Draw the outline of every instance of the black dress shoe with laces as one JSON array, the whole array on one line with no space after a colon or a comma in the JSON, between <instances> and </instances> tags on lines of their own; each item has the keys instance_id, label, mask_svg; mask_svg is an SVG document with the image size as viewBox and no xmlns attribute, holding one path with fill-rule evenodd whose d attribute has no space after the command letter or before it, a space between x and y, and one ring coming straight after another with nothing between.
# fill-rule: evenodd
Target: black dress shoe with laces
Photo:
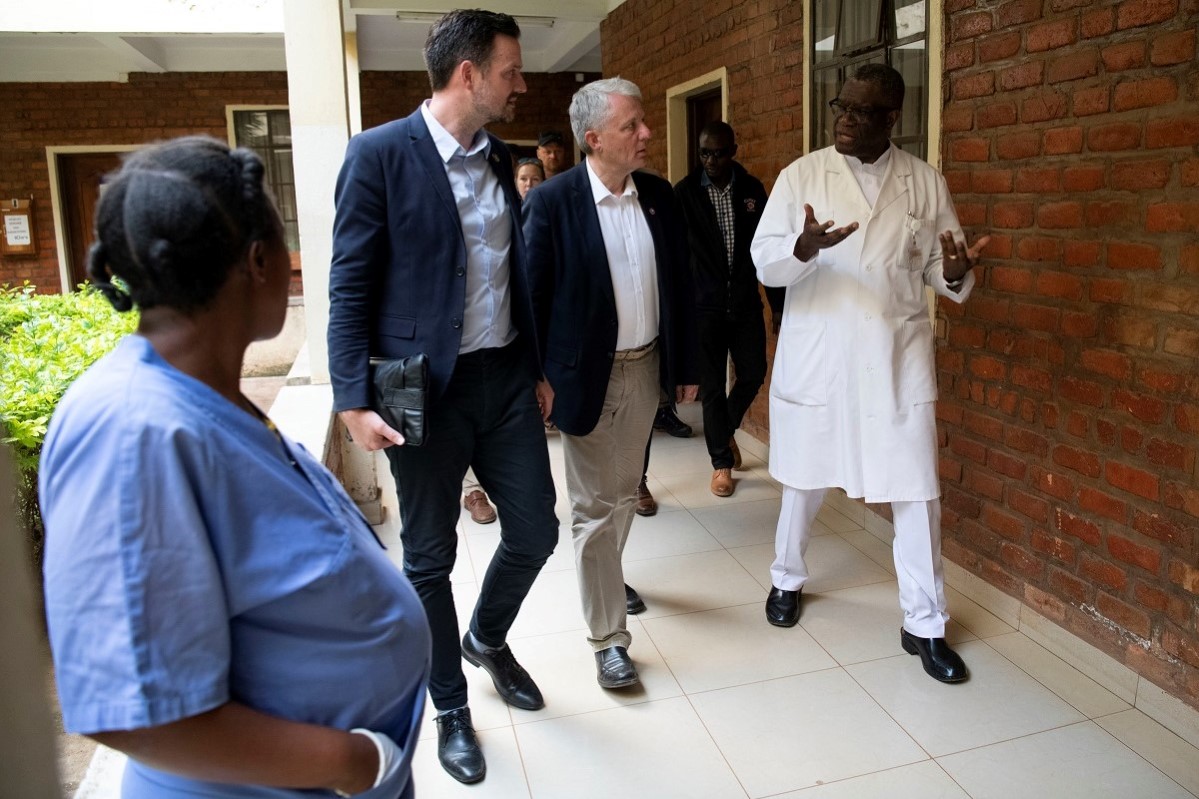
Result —
<instances>
[{"instance_id":1,"label":"black dress shoe with laces","mask_svg":"<svg viewBox=\"0 0 1199 799\"><path fill-rule=\"evenodd\" d=\"M925 672L938 681L948 683L962 682L968 678L968 670L960 656L948 646L944 638L925 638L916 636L901 628L901 645L906 652L913 655L919 655Z\"/></svg>"},{"instance_id":2,"label":"black dress shoe with laces","mask_svg":"<svg viewBox=\"0 0 1199 799\"><path fill-rule=\"evenodd\" d=\"M646 611L646 605L635 589L625 583L626 605L626 612L630 615L635 615Z\"/></svg>"},{"instance_id":3,"label":"black dress shoe with laces","mask_svg":"<svg viewBox=\"0 0 1199 799\"><path fill-rule=\"evenodd\" d=\"M438 758L445 771L458 781L467 784L479 782L485 777L486 765L472 722L469 708L464 707L435 717L438 733Z\"/></svg>"},{"instance_id":4,"label":"black dress shoe with laces","mask_svg":"<svg viewBox=\"0 0 1199 799\"><path fill-rule=\"evenodd\" d=\"M537 710L544 707L544 700L537 686L528 673L516 662L507 643L497 648L486 647L479 644L470 632L463 636L462 645L463 657L474 666L483 668L489 674L498 693L509 704L520 709Z\"/></svg>"},{"instance_id":5,"label":"black dress shoe with laces","mask_svg":"<svg viewBox=\"0 0 1199 799\"><path fill-rule=\"evenodd\" d=\"M691 437L693 433L692 427L679 419L673 407L667 406L658 410L653 425L653 429L663 431L674 437L685 438Z\"/></svg>"},{"instance_id":6,"label":"black dress shoe with laces","mask_svg":"<svg viewBox=\"0 0 1199 799\"><path fill-rule=\"evenodd\" d=\"M616 688L634 685L640 681L635 667L628 655L625 646L613 646L595 653L597 669L597 680L600 686L607 688Z\"/></svg>"},{"instance_id":7,"label":"black dress shoe with laces","mask_svg":"<svg viewBox=\"0 0 1199 799\"><path fill-rule=\"evenodd\" d=\"M782 627L792 627L799 621L802 589L794 591L787 591L772 586L765 607L766 618L771 625Z\"/></svg>"}]
</instances>

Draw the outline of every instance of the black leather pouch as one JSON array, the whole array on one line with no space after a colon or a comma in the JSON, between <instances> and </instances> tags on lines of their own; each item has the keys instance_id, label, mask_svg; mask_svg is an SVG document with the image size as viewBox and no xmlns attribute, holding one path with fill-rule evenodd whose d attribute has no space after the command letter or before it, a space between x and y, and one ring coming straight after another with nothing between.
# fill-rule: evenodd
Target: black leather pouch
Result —
<instances>
[{"instance_id":1,"label":"black leather pouch","mask_svg":"<svg viewBox=\"0 0 1199 799\"><path fill-rule=\"evenodd\" d=\"M422 446L427 439L427 405L429 382L428 359L426 354L420 353L405 358L395 359L371 359L371 377L374 393L374 410L391 426L404 436L406 446Z\"/></svg>"}]
</instances>

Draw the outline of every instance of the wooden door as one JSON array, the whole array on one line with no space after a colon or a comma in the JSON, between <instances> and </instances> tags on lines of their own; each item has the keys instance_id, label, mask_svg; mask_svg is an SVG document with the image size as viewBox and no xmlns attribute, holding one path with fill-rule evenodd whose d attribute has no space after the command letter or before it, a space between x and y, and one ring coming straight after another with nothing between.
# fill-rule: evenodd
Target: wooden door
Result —
<instances>
[{"instance_id":1,"label":"wooden door","mask_svg":"<svg viewBox=\"0 0 1199 799\"><path fill-rule=\"evenodd\" d=\"M720 88L715 88L687 98L687 166L688 174L699 166L698 153L698 141L700 132L709 122L722 120L722 93Z\"/></svg>"},{"instance_id":2,"label":"wooden door","mask_svg":"<svg viewBox=\"0 0 1199 799\"><path fill-rule=\"evenodd\" d=\"M67 257L70 280L68 288L73 290L87 279L87 253L94 239L94 227L95 211L107 175L119 168L122 152L98 152L94 153L58 154L59 185L68 252Z\"/></svg>"}]
</instances>

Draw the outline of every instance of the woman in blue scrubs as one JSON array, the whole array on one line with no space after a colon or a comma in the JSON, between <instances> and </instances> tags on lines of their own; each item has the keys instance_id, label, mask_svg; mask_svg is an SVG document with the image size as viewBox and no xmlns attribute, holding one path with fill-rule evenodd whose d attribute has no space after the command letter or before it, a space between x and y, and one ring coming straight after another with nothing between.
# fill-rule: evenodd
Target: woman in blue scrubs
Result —
<instances>
[{"instance_id":1,"label":"woman in blue scrubs","mask_svg":"<svg viewBox=\"0 0 1199 799\"><path fill-rule=\"evenodd\" d=\"M412 797L411 762L422 714L429 664L428 626L418 598L336 480L309 453L283 435L238 389L247 345L276 335L283 325L291 269L280 217L262 184L263 166L255 155L205 138L186 138L144 149L128 159L100 200L88 273L119 310L139 308L140 328L72 385L53 417L40 466L40 491L46 528L45 585L47 615L65 727L130 755L122 786L125 798L358 796L377 799Z\"/></svg>"}]
</instances>

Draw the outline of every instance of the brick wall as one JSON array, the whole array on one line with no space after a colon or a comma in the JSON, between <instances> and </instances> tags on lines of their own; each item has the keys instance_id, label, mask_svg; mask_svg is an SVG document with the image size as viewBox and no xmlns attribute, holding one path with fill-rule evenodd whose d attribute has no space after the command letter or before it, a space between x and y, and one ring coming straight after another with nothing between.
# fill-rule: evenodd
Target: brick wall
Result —
<instances>
[{"instance_id":1,"label":"brick wall","mask_svg":"<svg viewBox=\"0 0 1199 799\"><path fill-rule=\"evenodd\" d=\"M628 0L611 13L601 27L603 71L606 76L622 76L638 84L643 93L647 123L656 136L650 143L650 166L666 172L666 90L721 67L727 68L729 93L728 120L736 132L739 147L738 160L769 189L780 171L803 150L802 125L803 3L786 0ZM743 429L763 441L768 437L766 391L765 387L746 416ZM773 358L774 337L768 333L768 352Z\"/></svg>"},{"instance_id":2,"label":"brick wall","mask_svg":"<svg viewBox=\"0 0 1199 799\"><path fill-rule=\"evenodd\" d=\"M26 278L48 293L61 291L46 155L46 146L139 144L194 133L204 133L227 140L225 104L286 105L286 76L282 73L132 73L128 83L0 83L0 145L5 155L0 161L0 198L34 196L39 244L37 257L0 257L0 283L18 284Z\"/></svg>"},{"instance_id":3,"label":"brick wall","mask_svg":"<svg viewBox=\"0 0 1199 799\"><path fill-rule=\"evenodd\" d=\"M965 307L943 302L937 311L945 554L1187 701L1199 707L1199 557L1199 189L1199 64L1195 63L1199 0L945 0L945 91L942 161L964 225L974 237L988 230L994 237L978 289ZM642 86L650 128L665 133L665 90L722 65L730 71L729 121L738 133L742 161L770 187L780 168L802 152L802 2L627 0L602 27L605 75L624 75ZM760 395L745 427L766 439L766 403ZM662 136L651 144L651 159L666 166Z\"/></svg>"},{"instance_id":4,"label":"brick wall","mask_svg":"<svg viewBox=\"0 0 1199 799\"><path fill-rule=\"evenodd\" d=\"M980 286L966 306L940 305L942 344L938 354L946 554L1192 704L1199 706L1199 486L1195 472L1199 443L1199 80L1196 45L1199 3L1174 0L1008 0L948 0L943 162L964 226L993 236Z\"/></svg>"},{"instance_id":5,"label":"brick wall","mask_svg":"<svg viewBox=\"0 0 1199 799\"><path fill-rule=\"evenodd\" d=\"M132 73L128 83L0 83L0 144L6 156L0 160L0 199L34 197L39 244L37 257L0 256L0 284L18 284L27 279L46 292L61 291L46 155L46 146L141 144L188 134L205 133L226 141L228 136L225 105L288 105L286 73ZM491 127L492 131L506 138L535 139L540 130L555 128L569 132L567 108L577 85L573 73L528 74L529 91L519 103L516 121ZM430 92L424 72L389 73L367 72L361 75L363 126L370 127L410 113ZM297 267L292 291L299 291L300 279Z\"/></svg>"}]
</instances>

